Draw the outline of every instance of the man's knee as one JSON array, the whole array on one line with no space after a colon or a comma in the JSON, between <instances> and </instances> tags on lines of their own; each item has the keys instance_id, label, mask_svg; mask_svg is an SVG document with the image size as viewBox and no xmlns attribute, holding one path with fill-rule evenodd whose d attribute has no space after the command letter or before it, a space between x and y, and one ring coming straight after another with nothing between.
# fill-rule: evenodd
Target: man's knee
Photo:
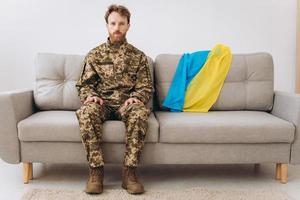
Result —
<instances>
[{"instance_id":1,"label":"man's knee","mask_svg":"<svg viewBox=\"0 0 300 200\"><path fill-rule=\"evenodd\" d=\"M84 104L76 111L76 114L79 119L81 117L79 116L88 115L98 115L101 111L102 110L101 106L97 103L90 103L92 102Z\"/></svg>"},{"instance_id":2,"label":"man's knee","mask_svg":"<svg viewBox=\"0 0 300 200\"><path fill-rule=\"evenodd\" d=\"M146 120L147 120L148 117L150 113L150 109L146 107L143 103L135 103L133 104L132 105L132 109L128 112L130 112L129 116L136 118L140 118Z\"/></svg>"}]
</instances>

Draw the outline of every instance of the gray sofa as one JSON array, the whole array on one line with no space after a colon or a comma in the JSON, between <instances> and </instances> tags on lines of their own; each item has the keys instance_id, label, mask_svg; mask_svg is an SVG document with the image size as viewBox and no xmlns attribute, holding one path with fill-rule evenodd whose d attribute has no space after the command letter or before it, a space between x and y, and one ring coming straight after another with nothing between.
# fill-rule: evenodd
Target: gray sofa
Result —
<instances>
[{"instance_id":1,"label":"gray sofa","mask_svg":"<svg viewBox=\"0 0 300 200\"><path fill-rule=\"evenodd\" d=\"M256 53L252 54L234 54L230 70L218 99L208 113L175 113L164 110L161 106L172 80L180 55L158 55L154 63L149 59L156 91L148 105L153 111L148 119L149 129L142 157L141 164L247 164L272 163L276 164L276 179L283 183L287 183L287 169L289 163L296 164L300 163L300 95L274 91L273 86L273 63L271 55L267 53ZM86 163L85 151L81 142L78 123L74 111L80 107L80 102L75 88L75 84L80 74L84 56L76 55L65 55L41 53L36 56L36 80L34 90L23 90L0 93L0 156L4 161L14 164L23 162L24 184L33 178L32 163ZM106 163L119 163L123 161L125 125L120 121L107 121L104 125L104 135L103 140L104 158Z\"/></svg>"}]
</instances>

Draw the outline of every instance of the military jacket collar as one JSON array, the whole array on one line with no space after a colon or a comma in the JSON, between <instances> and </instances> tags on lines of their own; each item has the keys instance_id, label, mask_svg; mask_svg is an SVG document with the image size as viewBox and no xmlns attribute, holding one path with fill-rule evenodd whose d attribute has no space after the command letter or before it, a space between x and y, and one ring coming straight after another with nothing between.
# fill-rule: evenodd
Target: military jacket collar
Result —
<instances>
[{"instance_id":1,"label":"military jacket collar","mask_svg":"<svg viewBox=\"0 0 300 200\"><path fill-rule=\"evenodd\" d=\"M107 48L111 49L112 50L116 50L127 44L127 42L126 38L123 40L118 42L112 43L109 38L108 36L106 44Z\"/></svg>"}]
</instances>

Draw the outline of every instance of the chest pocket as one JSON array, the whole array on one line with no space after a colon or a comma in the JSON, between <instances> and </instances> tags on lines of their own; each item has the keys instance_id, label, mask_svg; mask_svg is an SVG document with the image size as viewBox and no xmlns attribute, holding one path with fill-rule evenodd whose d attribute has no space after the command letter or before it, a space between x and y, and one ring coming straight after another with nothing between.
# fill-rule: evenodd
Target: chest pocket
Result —
<instances>
[{"instance_id":1,"label":"chest pocket","mask_svg":"<svg viewBox=\"0 0 300 200\"><path fill-rule=\"evenodd\" d=\"M97 70L100 77L105 81L105 80L114 79L115 73L114 67L114 63L112 62L99 62L98 65Z\"/></svg>"},{"instance_id":2,"label":"chest pocket","mask_svg":"<svg viewBox=\"0 0 300 200\"><path fill-rule=\"evenodd\" d=\"M135 61L131 59L127 59L125 63L126 68L125 73L127 73L127 74L130 78L134 80L136 78L138 70L138 62Z\"/></svg>"}]
</instances>

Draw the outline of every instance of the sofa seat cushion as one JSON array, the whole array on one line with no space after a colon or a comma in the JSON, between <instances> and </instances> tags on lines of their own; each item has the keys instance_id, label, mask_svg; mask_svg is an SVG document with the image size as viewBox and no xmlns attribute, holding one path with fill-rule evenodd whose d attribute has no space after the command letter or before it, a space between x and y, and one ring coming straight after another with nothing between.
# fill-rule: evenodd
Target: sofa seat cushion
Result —
<instances>
[{"instance_id":1,"label":"sofa seat cushion","mask_svg":"<svg viewBox=\"0 0 300 200\"><path fill-rule=\"evenodd\" d=\"M291 143L294 139L295 128L293 124L281 119L266 112L260 111L213 111L206 113L176 112L157 111L155 114L160 125L160 136L159 141L165 143Z\"/></svg>"},{"instance_id":2,"label":"sofa seat cushion","mask_svg":"<svg viewBox=\"0 0 300 200\"><path fill-rule=\"evenodd\" d=\"M38 112L23 120L18 123L18 136L21 141L60 141L81 142L81 138L80 134L78 121L74 111L41 111L43 112ZM125 143L125 126L124 122L117 120L107 120L103 125L103 142L114 143ZM148 131L145 142L158 142L158 123L153 113L152 112L148 120Z\"/></svg>"}]
</instances>

